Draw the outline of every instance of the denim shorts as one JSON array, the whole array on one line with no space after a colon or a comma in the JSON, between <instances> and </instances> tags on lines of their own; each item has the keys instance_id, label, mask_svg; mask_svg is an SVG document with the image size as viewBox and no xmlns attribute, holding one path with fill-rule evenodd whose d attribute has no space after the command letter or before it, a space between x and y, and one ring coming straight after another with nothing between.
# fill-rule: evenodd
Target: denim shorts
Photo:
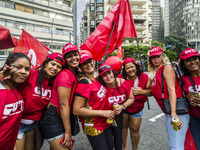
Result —
<instances>
[{"instance_id":1,"label":"denim shorts","mask_svg":"<svg viewBox=\"0 0 200 150\"><path fill-rule=\"evenodd\" d=\"M44 138L48 141L54 140L62 137L62 136L65 132L65 131L62 120L61 116L57 113L57 107L56 107L52 105L51 105L47 108L45 108L44 113L43 111L42 117L40 121L39 128L40 126L40 130Z\"/></svg>"},{"instance_id":2,"label":"denim shorts","mask_svg":"<svg viewBox=\"0 0 200 150\"><path fill-rule=\"evenodd\" d=\"M17 137L18 140L22 139L23 136L26 132L34 130L36 125L36 122L34 122L34 123L26 125L26 124L21 123L20 126Z\"/></svg>"},{"instance_id":3,"label":"denim shorts","mask_svg":"<svg viewBox=\"0 0 200 150\"><path fill-rule=\"evenodd\" d=\"M123 114L127 114L132 117L137 118L142 118L143 114L143 110L144 110L143 108L140 112L136 113L131 113L123 112Z\"/></svg>"}]
</instances>

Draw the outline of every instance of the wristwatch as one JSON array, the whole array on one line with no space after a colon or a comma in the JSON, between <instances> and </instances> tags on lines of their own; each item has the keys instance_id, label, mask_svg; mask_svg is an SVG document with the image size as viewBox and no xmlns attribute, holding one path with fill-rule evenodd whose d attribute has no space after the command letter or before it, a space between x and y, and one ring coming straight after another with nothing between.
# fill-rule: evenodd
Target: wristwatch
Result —
<instances>
[{"instance_id":1,"label":"wristwatch","mask_svg":"<svg viewBox=\"0 0 200 150\"><path fill-rule=\"evenodd\" d=\"M124 107L123 110L127 109L125 108L127 107L123 104L122 106Z\"/></svg>"}]
</instances>

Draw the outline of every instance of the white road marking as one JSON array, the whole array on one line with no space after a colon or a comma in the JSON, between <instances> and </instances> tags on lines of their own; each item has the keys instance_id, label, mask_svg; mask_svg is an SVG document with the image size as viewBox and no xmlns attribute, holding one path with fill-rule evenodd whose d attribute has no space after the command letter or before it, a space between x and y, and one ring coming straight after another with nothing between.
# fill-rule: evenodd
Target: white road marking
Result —
<instances>
[{"instance_id":1,"label":"white road marking","mask_svg":"<svg viewBox=\"0 0 200 150\"><path fill-rule=\"evenodd\" d=\"M149 119L149 121L154 122L158 119L162 117L163 115L164 117L164 113L162 113L154 117Z\"/></svg>"}]
</instances>

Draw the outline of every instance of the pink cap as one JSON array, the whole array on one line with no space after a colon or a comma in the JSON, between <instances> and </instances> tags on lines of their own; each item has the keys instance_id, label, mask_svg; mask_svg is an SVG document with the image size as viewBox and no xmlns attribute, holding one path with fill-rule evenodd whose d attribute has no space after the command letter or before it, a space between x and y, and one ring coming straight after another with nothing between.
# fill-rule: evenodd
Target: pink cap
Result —
<instances>
[{"instance_id":1,"label":"pink cap","mask_svg":"<svg viewBox=\"0 0 200 150\"><path fill-rule=\"evenodd\" d=\"M68 43L62 48L62 52L63 56L68 52L72 51L76 51L79 52L79 50L76 45L69 43Z\"/></svg>"},{"instance_id":2,"label":"pink cap","mask_svg":"<svg viewBox=\"0 0 200 150\"><path fill-rule=\"evenodd\" d=\"M136 63L135 59L130 57L127 57L123 62L123 66L124 66L128 63L132 62L136 65L141 66L140 64Z\"/></svg>"},{"instance_id":3,"label":"pink cap","mask_svg":"<svg viewBox=\"0 0 200 150\"><path fill-rule=\"evenodd\" d=\"M200 56L197 51L196 49L188 48L183 51L181 53L179 57L179 59L184 59L182 60L195 56Z\"/></svg>"},{"instance_id":4,"label":"pink cap","mask_svg":"<svg viewBox=\"0 0 200 150\"><path fill-rule=\"evenodd\" d=\"M149 57L159 55L161 55L163 52L162 48L158 47L153 47L150 49L149 56Z\"/></svg>"},{"instance_id":5,"label":"pink cap","mask_svg":"<svg viewBox=\"0 0 200 150\"><path fill-rule=\"evenodd\" d=\"M91 53L89 51L85 50L81 50L79 53L80 59L80 63L78 64L81 64L87 60L89 59L93 59L93 57Z\"/></svg>"},{"instance_id":6,"label":"pink cap","mask_svg":"<svg viewBox=\"0 0 200 150\"><path fill-rule=\"evenodd\" d=\"M100 76L104 73L108 71L113 70L111 67L112 66L107 65L103 63L103 65L102 63L98 69L99 76Z\"/></svg>"},{"instance_id":7,"label":"pink cap","mask_svg":"<svg viewBox=\"0 0 200 150\"><path fill-rule=\"evenodd\" d=\"M104 64L111 66L111 67L115 72L116 73L121 69L122 65L122 61L119 57L115 56L111 56L109 57L105 60Z\"/></svg>"},{"instance_id":8,"label":"pink cap","mask_svg":"<svg viewBox=\"0 0 200 150\"><path fill-rule=\"evenodd\" d=\"M63 54L57 53L53 53L49 55L48 54L47 59L51 59L59 63L63 66L65 65L65 61L62 55ZM61 59L56 59L59 58Z\"/></svg>"}]
</instances>

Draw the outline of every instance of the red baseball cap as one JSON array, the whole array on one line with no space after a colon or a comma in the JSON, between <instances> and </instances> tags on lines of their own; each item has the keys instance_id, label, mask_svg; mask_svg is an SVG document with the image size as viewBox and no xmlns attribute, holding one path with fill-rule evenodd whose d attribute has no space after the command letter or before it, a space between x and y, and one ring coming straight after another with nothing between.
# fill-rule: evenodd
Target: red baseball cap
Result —
<instances>
[{"instance_id":1,"label":"red baseball cap","mask_svg":"<svg viewBox=\"0 0 200 150\"><path fill-rule=\"evenodd\" d=\"M163 52L162 48L158 47L152 47L149 52L149 57L159 55L161 55Z\"/></svg>"},{"instance_id":2,"label":"red baseball cap","mask_svg":"<svg viewBox=\"0 0 200 150\"><path fill-rule=\"evenodd\" d=\"M122 61L119 57L115 56L111 56L109 57L105 60L104 64L111 66L111 67L115 72L116 73L121 69L122 65Z\"/></svg>"},{"instance_id":3,"label":"red baseball cap","mask_svg":"<svg viewBox=\"0 0 200 150\"><path fill-rule=\"evenodd\" d=\"M107 65L103 63L103 65L102 63L98 69L99 76L100 76L104 73L108 71L113 70L111 67L112 66Z\"/></svg>"},{"instance_id":4,"label":"red baseball cap","mask_svg":"<svg viewBox=\"0 0 200 150\"><path fill-rule=\"evenodd\" d=\"M181 53L179 57L179 59L184 59L182 60L195 56L200 56L197 51L196 49L188 48L183 51Z\"/></svg>"},{"instance_id":5,"label":"red baseball cap","mask_svg":"<svg viewBox=\"0 0 200 150\"><path fill-rule=\"evenodd\" d=\"M69 43L68 43L62 48L62 52L63 56L68 52L72 51L76 51L79 52L79 50L77 46L73 44Z\"/></svg>"},{"instance_id":6,"label":"red baseball cap","mask_svg":"<svg viewBox=\"0 0 200 150\"><path fill-rule=\"evenodd\" d=\"M135 59L130 57L127 57L123 62L123 66L124 66L128 63L132 62L136 65L141 66L140 64L136 63Z\"/></svg>"},{"instance_id":7,"label":"red baseball cap","mask_svg":"<svg viewBox=\"0 0 200 150\"><path fill-rule=\"evenodd\" d=\"M87 60L89 59L93 59L93 57L91 53L89 51L85 50L81 50L79 53L80 59L80 63L78 64L81 64Z\"/></svg>"},{"instance_id":8,"label":"red baseball cap","mask_svg":"<svg viewBox=\"0 0 200 150\"><path fill-rule=\"evenodd\" d=\"M63 54L57 53L53 53L49 55L48 54L47 59L51 59L59 63L63 66L65 65L65 61L62 55ZM61 59L56 59L59 58Z\"/></svg>"}]
</instances>

